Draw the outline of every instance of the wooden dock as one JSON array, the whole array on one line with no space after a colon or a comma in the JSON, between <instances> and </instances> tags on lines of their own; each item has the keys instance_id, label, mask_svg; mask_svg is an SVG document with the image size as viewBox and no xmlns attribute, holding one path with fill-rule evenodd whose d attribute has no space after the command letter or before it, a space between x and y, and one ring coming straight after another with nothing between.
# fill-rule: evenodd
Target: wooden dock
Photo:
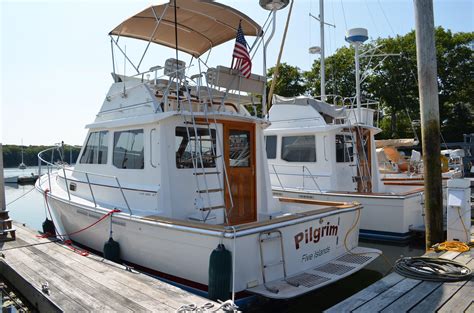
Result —
<instances>
[{"instance_id":1,"label":"wooden dock","mask_svg":"<svg viewBox=\"0 0 474 313\"><path fill-rule=\"evenodd\" d=\"M406 278L394 272L325 311L326 312L406 312L418 312L422 313L431 312L474 312L474 276L468 281L464 281L444 283L418 280ZM472 248L470 251L462 253L454 252L434 253L427 253L428 256L454 260L465 265L474 271L474 252ZM474 237L470 237L472 241Z\"/></svg>"},{"instance_id":2,"label":"wooden dock","mask_svg":"<svg viewBox=\"0 0 474 313\"><path fill-rule=\"evenodd\" d=\"M213 309L219 308L219 304L193 294L116 263L111 262L93 254L83 256L75 252L69 247L59 242L37 237L38 232L16 223L16 240L0 243L0 274L17 289L20 294L25 298L40 312L76 312L80 311L111 312L175 312L183 305L193 304L199 307L209 302Z\"/></svg>"}]
</instances>

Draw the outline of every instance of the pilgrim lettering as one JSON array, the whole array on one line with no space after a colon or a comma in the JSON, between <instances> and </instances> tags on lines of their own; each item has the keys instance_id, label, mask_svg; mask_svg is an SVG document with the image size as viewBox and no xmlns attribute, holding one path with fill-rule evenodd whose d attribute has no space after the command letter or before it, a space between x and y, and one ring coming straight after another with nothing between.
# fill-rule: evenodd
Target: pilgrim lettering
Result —
<instances>
[{"instance_id":1,"label":"pilgrim lettering","mask_svg":"<svg viewBox=\"0 0 474 313\"><path fill-rule=\"evenodd\" d=\"M326 226L314 228L314 230L312 226L299 233L294 236L295 248L298 250L301 244L307 244L312 242L317 244L320 240L320 239L326 236L337 236L338 230L338 225L331 225L328 221Z\"/></svg>"}]
</instances>

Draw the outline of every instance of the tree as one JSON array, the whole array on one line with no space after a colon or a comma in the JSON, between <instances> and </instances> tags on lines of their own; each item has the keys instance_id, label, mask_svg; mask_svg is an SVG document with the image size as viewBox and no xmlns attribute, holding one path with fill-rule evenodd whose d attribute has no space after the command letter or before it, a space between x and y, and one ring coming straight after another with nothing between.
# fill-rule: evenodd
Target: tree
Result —
<instances>
[{"instance_id":1,"label":"tree","mask_svg":"<svg viewBox=\"0 0 474 313\"><path fill-rule=\"evenodd\" d=\"M305 92L304 78L301 70L297 67L292 66L282 62L279 66L279 74L275 85L274 94L287 97L291 97L300 95ZM267 70L267 76L269 80L266 87L270 88L272 82L275 66Z\"/></svg>"}]
</instances>

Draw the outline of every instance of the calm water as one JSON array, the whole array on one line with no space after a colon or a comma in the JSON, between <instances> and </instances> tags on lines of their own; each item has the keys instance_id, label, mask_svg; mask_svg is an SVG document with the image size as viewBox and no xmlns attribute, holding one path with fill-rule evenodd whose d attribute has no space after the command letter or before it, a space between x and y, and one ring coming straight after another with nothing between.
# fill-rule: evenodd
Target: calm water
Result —
<instances>
[{"instance_id":1,"label":"calm water","mask_svg":"<svg viewBox=\"0 0 474 313\"><path fill-rule=\"evenodd\" d=\"M11 168L5 168L4 171L4 177L20 176L29 176L32 174L37 175L38 173L39 167L37 166L30 166L25 169ZM44 166L43 171L47 169Z\"/></svg>"},{"instance_id":2,"label":"calm water","mask_svg":"<svg viewBox=\"0 0 474 313\"><path fill-rule=\"evenodd\" d=\"M265 299L259 299L258 304L252 306L248 311L253 312L318 312L334 305L378 280L390 269L388 265L381 256L363 270L347 278L336 283L311 293L290 301L269 301ZM24 223L31 228L41 230L41 225L45 218L45 207L42 195L36 191L31 191L34 185L26 185L6 184L6 195L7 209L10 210L10 216L15 220L19 222ZM376 248L382 250L388 260L392 263L402 256L411 256L422 255L424 252L422 245L405 245L401 246L375 243L361 242L361 246ZM7 204L12 201L22 196L24 197L9 205ZM11 169L6 169L5 172L9 171Z\"/></svg>"}]
</instances>

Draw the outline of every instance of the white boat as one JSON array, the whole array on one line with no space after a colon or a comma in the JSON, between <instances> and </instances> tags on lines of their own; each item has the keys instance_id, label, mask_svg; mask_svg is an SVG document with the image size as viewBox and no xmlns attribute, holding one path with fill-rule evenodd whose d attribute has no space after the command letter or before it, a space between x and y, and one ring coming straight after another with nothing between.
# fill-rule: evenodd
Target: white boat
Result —
<instances>
[{"instance_id":1,"label":"white boat","mask_svg":"<svg viewBox=\"0 0 474 313\"><path fill-rule=\"evenodd\" d=\"M410 226L423 225L423 186L409 182L385 182L379 172L373 136L381 130L373 126L373 109L362 108L363 123L357 123L354 118L356 109L336 107L309 97L286 98L275 96L269 113L272 124L265 131L267 154L272 185L274 195L294 198L350 202L355 201L361 203L364 208L362 213L360 234L362 238L398 241L407 240L410 236Z\"/></svg>"},{"instance_id":2,"label":"white boat","mask_svg":"<svg viewBox=\"0 0 474 313\"><path fill-rule=\"evenodd\" d=\"M45 195L59 232L67 233L73 241L101 253L113 229L113 239L120 244L120 257L123 261L175 282L209 292L219 288L224 290L223 301L230 295L252 293L272 298L288 299L330 284L359 270L378 256L379 250L358 247L360 205L356 203L330 202L272 197L263 133L269 121L249 113L248 107L256 113L260 94L265 101L266 77L251 74L247 79L236 70L221 66L211 67L201 56L216 45L236 38L239 21L246 36L256 36L256 48L263 39L261 26L241 12L215 1L177 1L176 14L173 2L148 8L123 22L109 33L116 44L115 36L124 36L156 43L164 46L175 47L175 29L178 37L177 50L193 55L194 67L176 59L161 60L159 65L133 76L113 74L114 81L93 123L87 125L88 134L75 166L60 165L59 171L50 171L53 162L46 162L44 155L51 155L51 151L39 155L42 162L48 164L48 171L36 183L37 190ZM224 260L228 271L224 271L210 261L220 244L233 257ZM223 283L221 287L216 285L215 272ZM190 76L188 69L200 69L197 74Z\"/></svg>"}]
</instances>

